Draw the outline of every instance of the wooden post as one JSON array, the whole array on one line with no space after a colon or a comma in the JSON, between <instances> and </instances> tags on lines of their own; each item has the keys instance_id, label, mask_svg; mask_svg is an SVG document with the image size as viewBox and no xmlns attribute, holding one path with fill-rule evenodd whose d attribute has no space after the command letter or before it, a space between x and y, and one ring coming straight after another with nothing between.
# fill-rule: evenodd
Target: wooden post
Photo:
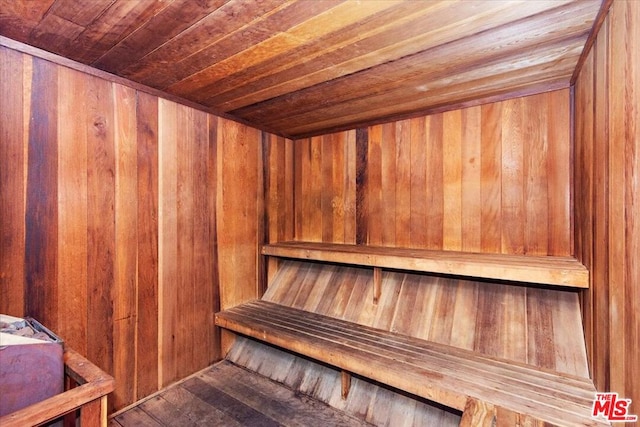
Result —
<instances>
[{"instance_id":1,"label":"wooden post","mask_svg":"<svg viewBox=\"0 0 640 427\"><path fill-rule=\"evenodd\" d=\"M379 301L381 293L382 270L382 268L380 267L374 267L373 284L374 288L373 289L373 305L377 305Z\"/></svg>"},{"instance_id":2,"label":"wooden post","mask_svg":"<svg viewBox=\"0 0 640 427\"><path fill-rule=\"evenodd\" d=\"M350 388L351 382L351 376L350 372L343 370L341 372L341 396L343 400L346 400L348 396Z\"/></svg>"}]
</instances>

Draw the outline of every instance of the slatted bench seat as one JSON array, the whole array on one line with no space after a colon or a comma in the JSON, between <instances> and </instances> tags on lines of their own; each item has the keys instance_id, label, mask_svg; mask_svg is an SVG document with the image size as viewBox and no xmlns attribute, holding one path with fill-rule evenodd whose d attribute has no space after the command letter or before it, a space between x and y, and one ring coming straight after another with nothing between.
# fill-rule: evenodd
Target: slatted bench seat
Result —
<instances>
[{"instance_id":1,"label":"slatted bench seat","mask_svg":"<svg viewBox=\"0 0 640 427\"><path fill-rule=\"evenodd\" d=\"M312 358L351 373L359 375L465 412L462 421L476 426L479 420L494 417L504 408L506 419L512 419L508 413L538 421L534 424L548 423L556 425L608 425L591 417L591 406L596 392L591 380L543 370L530 366L483 356L477 353L357 324L261 300L257 300L217 313L216 324L230 330Z\"/></svg>"}]
</instances>

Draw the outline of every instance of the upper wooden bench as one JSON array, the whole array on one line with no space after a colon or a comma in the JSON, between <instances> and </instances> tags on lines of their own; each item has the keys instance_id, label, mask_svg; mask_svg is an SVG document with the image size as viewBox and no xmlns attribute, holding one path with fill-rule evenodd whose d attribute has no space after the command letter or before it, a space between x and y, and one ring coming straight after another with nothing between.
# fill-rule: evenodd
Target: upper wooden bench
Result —
<instances>
[{"instance_id":1,"label":"upper wooden bench","mask_svg":"<svg viewBox=\"0 0 640 427\"><path fill-rule=\"evenodd\" d=\"M574 258L569 257L492 254L412 249L360 245L301 242L296 241L264 245L261 251L264 255L366 266L463 276L569 287L589 288L589 274L587 268Z\"/></svg>"},{"instance_id":2,"label":"upper wooden bench","mask_svg":"<svg viewBox=\"0 0 640 427\"><path fill-rule=\"evenodd\" d=\"M510 422L517 418L528 425L542 425L546 423L564 426L591 426L608 424L591 417L592 402L595 396L595 388L590 380L541 369L531 366L484 356L477 353L378 329L265 301L253 301L216 314L216 325L312 358L344 370L391 386L456 409L463 411L463 423L467 425L517 425ZM343 387L348 378L343 375Z\"/></svg>"}]
</instances>

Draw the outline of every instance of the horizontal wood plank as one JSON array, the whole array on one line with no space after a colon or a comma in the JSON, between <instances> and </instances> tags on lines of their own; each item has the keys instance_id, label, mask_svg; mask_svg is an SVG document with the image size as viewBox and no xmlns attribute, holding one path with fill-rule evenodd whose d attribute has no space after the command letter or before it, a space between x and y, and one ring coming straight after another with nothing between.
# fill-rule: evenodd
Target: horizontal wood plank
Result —
<instances>
[{"instance_id":1,"label":"horizontal wood plank","mask_svg":"<svg viewBox=\"0 0 640 427\"><path fill-rule=\"evenodd\" d=\"M585 266L572 257L474 253L451 251L439 251L363 245L336 244L294 241L264 245L262 249L263 255L367 266L464 276L580 288L588 288L589 274Z\"/></svg>"},{"instance_id":2,"label":"horizontal wood plank","mask_svg":"<svg viewBox=\"0 0 640 427\"><path fill-rule=\"evenodd\" d=\"M558 425L601 425L589 416L595 389L589 380L487 357L468 351L434 343L264 301L253 301L216 314L216 323L220 326L304 355L459 410L464 410L469 397L534 418Z\"/></svg>"}]
</instances>

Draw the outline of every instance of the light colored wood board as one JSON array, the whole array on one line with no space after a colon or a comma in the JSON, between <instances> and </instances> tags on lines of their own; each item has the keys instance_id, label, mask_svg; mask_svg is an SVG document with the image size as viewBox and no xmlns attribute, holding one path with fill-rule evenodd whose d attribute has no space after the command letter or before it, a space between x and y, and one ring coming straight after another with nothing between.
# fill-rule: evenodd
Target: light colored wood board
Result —
<instances>
[{"instance_id":1,"label":"light colored wood board","mask_svg":"<svg viewBox=\"0 0 640 427\"><path fill-rule=\"evenodd\" d=\"M410 247L426 247L427 231L427 222L428 206L426 198L427 190L427 173L426 154L427 150L426 137L426 117L419 117L410 120L411 126L411 138L410 143L411 162L410 166L411 176L410 198L411 202L410 211L411 222L410 237Z\"/></svg>"},{"instance_id":2,"label":"light colored wood board","mask_svg":"<svg viewBox=\"0 0 640 427\"><path fill-rule=\"evenodd\" d=\"M478 299L479 295L482 291L479 283L468 285L463 282L458 282L456 292L457 296L452 313L454 320L451 331L451 339L449 343L454 346L467 349L472 349L476 340L476 329L468 327L464 319L476 319L478 310Z\"/></svg>"},{"instance_id":3,"label":"light colored wood board","mask_svg":"<svg viewBox=\"0 0 640 427\"><path fill-rule=\"evenodd\" d=\"M570 96L567 96L567 90L551 92L546 95L548 102L546 107L548 112L547 133L548 148L547 161L548 200L549 212L548 216L549 234L549 253L554 255L569 254L573 252L573 219L571 213L573 208L571 204L573 195L572 190L571 170L565 166L571 163L571 144L566 143L571 137ZM571 232L567 237L567 224ZM570 196L566 197L568 191Z\"/></svg>"},{"instance_id":4,"label":"light colored wood board","mask_svg":"<svg viewBox=\"0 0 640 427\"><path fill-rule=\"evenodd\" d=\"M431 249L441 249L443 246L444 232L443 228L444 218L444 193L443 184L444 174L443 167L444 139L443 114L435 114L427 117L427 128L426 133L427 151L425 164L427 169L426 187L427 191L427 237L426 248Z\"/></svg>"},{"instance_id":5,"label":"light colored wood board","mask_svg":"<svg viewBox=\"0 0 640 427\"><path fill-rule=\"evenodd\" d=\"M4 117L0 122L0 134L3 140L0 146L0 161L3 166L0 172L0 203L3 207L3 218L0 222L0 238L3 243L0 247L0 270L4 273L0 291L3 296L0 302L0 312L22 318L25 314L24 288L25 246L25 192L26 142L29 138L25 133L25 124L29 113L24 94L25 81L30 79L24 65L25 55L0 46L0 82L0 109Z\"/></svg>"},{"instance_id":6,"label":"light colored wood board","mask_svg":"<svg viewBox=\"0 0 640 427\"><path fill-rule=\"evenodd\" d=\"M540 206L540 210L525 209L524 252L530 254L549 254L548 245L549 238L548 233L549 228L548 221L548 189L549 185L544 171L549 169L546 164L549 150L548 146L557 142L548 140L549 124L545 119L548 115L546 109L550 103L543 97L532 97L531 101L523 106L523 116L522 129L527 141L523 145L523 166L524 200L533 205Z\"/></svg>"},{"instance_id":7,"label":"light colored wood board","mask_svg":"<svg viewBox=\"0 0 640 427\"><path fill-rule=\"evenodd\" d=\"M462 110L461 124L462 134L461 162L462 208L461 228L462 242L461 250L469 252L478 252L482 250L481 245L482 227L481 216L482 202L481 198L483 182L481 173L482 169L481 157L482 153L482 111L480 106Z\"/></svg>"},{"instance_id":8,"label":"light colored wood board","mask_svg":"<svg viewBox=\"0 0 640 427\"><path fill-rule=\"evenodd\" d=\"M136 128L136 95L135 90L119 85L113 85L114 108L115 173L116 177L115 188L115 239L116 255L114 273L113 302L113 373L118 391L114 393L113 406L121 408L136 400L136 352L138 279L137 281L138 244L137 233L131 232L138 229L138 206L137 202L138 180L138 150Z\"/></svg>"},{"instance_id":9,"label":"light colored wood board","mask_svg":"<svg viewBox=\"0 0 640 427\"><path fill-rule=\"evenodd\" d=\"M136 137L138 146L137 159L137 207L138 226L137 233L137 288L138 286L136 329L137 341L136 364L136 400L149 395L159 389L159 335L162 331L159 327L160 287L160 258L159 249L162 223L160 217L162 206L160 202L160 194L159 162L160 150L158 142L158 116L159 103L158 98L137 91L136 107L137 123Z\"/></svg>"},{"instance_id":10,"label":"light colored wood board","mask_svg":"<svg viewBox=\"0 0 640 427\"><path fill-rule=\"evenodd\" d=\"M481 157L481 177L483 185L481 187L481 248L482 252L501 253L501 228L502 206L501 202L502 186L502 158L500 154L502 150L502 115L503 103L492 103L481 106L482 115L486 122L481 131L482 148Z\"/></svg>"},{"instance_id":11,"label":"light colored wood board","mask_svg":"<svg viewBox=\"0 0 640 427\"><path fill-rule=\"evenodd\" d=\"M221 288L221 305L223 309L257 297L257 273L258 239L257 232L258 164L260 135L258 131L221 118L218 127L217 177L218 183L216 208L217 212L218 257L219 277Z\"/></svg>"},{"instance_id":12,"label":"light colored wood board","mask_svg":"<svg viewBox=\"0 0 640 427\"><path fill-rule=\"evenodd\" d=\"M443 114L443 149L442 153L443 177L443 208L444 212L443 221L443 250L458 251L462 250L462 114L461 110L455 110Z\"/></svg>"},{"instance_id":13,"label":"light colored wood board","mask_svg":"<svg viewBox=\"0 0 640 427\"><path fill-rule=\"evenodd\" d=\"M438 251L370 246L304 242L284 242L263 246L262 253L266 255L370 266L477 277L565 286L588 287L588 272L584 266L571 257L532 256L522 255L466 253L450 251Z\"/></svg>"},{"instance_id":14,"label":"light colored wood board","mask_svg":"<svg viewBox=\"0 0 640 427\"><path fill-rule=\"evenodd\" d=\"M523 191L524 187L523 164L525 130L522 127L523 119L522 102L521 98L505 102L502 112L502 185L502 216L501 220L502 234L502 253L524 254L524 236L525 222L520 220L524 212L524 204L525 200Z\"/></svg>"},{"instance_id":15,"label":"light colored wood board","mask_svg":"<svg viewBox=\"0 0 640 427\"><path fill-rule=\"evenodd\" d=\"M78 72L61 68L58 77L59 90L70 95L59 100L58 111L60 124L57 137L61 148L58 160L58 201L59 205L58 248L58 279L66 285L60 289L58 296L65 307L66 315L60 315L58 331L71 346L84 354L87 352L87 317L76 315L87 311L87 294L89 241L88 240L88 154L87 137L88 117L80 116L79 120L69 123L68 118L74 116L80 108L82 112L87 111L86 78Z\"/></svg>"},{"instance_id":16,"label":"light colored wood board","mask_svg":"<svg viewBox=\"0 0 640 427\"><path fill-rule=\"evenodd\" d=\"M178 159L177 146L178 134L177 111L178 105L170 101L160 99L158 106L158 159L159 163L158 178L158 219L160 230L159 234L158 253L159 269L158 292L159 304L158 308L159 334L159 384L164 387L177 379L177 371L175 330L178 326L174 321L177 317L177 291L179 277L177 243L179 237L177 227L178 181Z\"/></svg>"}]
</instances>

